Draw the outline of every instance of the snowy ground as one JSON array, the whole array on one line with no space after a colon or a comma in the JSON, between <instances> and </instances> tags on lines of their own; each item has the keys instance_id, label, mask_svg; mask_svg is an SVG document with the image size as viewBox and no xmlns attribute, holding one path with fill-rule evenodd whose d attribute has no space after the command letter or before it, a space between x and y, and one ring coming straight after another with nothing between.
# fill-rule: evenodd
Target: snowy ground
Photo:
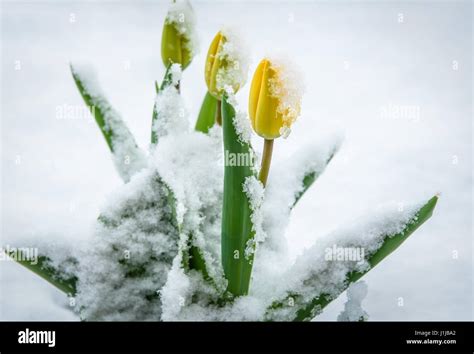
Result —
<instances>
[{"instance_id":1,"label":"snowy ground","mask_svg":"<svg viewBox=\"0 0 474 354\"><path fill-rule=\"evenodd\" d=\"M472 165L472 2L419 2L213 1L194 1L202 50L184 74L182 90L191 111L197 114L205 89L203 76L205 55L211 39L223 24L238 24L252 50L251 73L263 55L276 52L285 53L300 65L305 74L307 91L303 103L303 113L289 138L276 143L274 165L305 141L316 140L331 132L344 130L346 139L342 149L321 178L299 203L287 232L291 254L295 257L329 231L386 201L411 202L441 192L441 198L432 218L398 250L367 275L368 294L362 305L372 320L473 320ZM88 114L60 115L65 109L81 107L82 102L69 72L68 61L89 61L98 69L103 87L112 103L123 115L139 143L145 148L148 141L154 92L153 82L164 74L160 55L161 28L166 9L166 1L102 1L82 3L62 1L2 1L1 75L1 230L2 244L21 245L21 239L36 237L76 241L89 238L92 225L106 196L121 184L99 131ZM30 272L11 262L0 262L0 320L77 320L65 307L62 295ZM347 298L343 295L325 310L318 320L336 320ZM239 99L245 104L249 85L240 92Z\"/></svg>"}]
</instances>

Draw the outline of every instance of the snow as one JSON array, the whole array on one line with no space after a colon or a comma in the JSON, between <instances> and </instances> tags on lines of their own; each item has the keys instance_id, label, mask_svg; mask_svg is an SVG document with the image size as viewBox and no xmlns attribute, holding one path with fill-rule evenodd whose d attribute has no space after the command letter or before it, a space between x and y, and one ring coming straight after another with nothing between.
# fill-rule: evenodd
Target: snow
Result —
<instances>
[{"instance_id":1,"label":"snow","mask_svg":"<svg viewBox=\"0 0 474 354\"><path fill-rule=\"evenodd\" d=\"M222 283L222 271L220 267L220 212L222 196L223 176L222 163L222 135L218 127L213 128L208 135L198 133L182 127L188 120L187 110L179 94L173 87L168 87L172 95L168 96L163 92L158 122L163 118L171 128L164 130L166 135L159 139L159 143L151 158L151 164L171 189L176 200L177 219L183 233L192 236L193 245L199 248L205 260L208 272L218 285ZM176 115L182 115L182 121L176 121Z\"/></svg>"},{"instance_id":2,"label":"snow","mask_svg":"<svg viewBox=\"0 0 474 354\"><path fill-rule=\"evenodd\" d=\"M189 132L176 135L170 135L161 139L152 157L153 165L173 192L177 202L178 220L182 225L182 233L192 233L196 245L203 250L210 274L214 279L219 279L222 271L216 266L220 264L220 213L222 197L223 173L220 162L222 161L222 146L217 134L208 136L197 132Z\"/></svg>"},{"instance_id":3,"label":"snow","mask_svg":"<svg viewBox=\"0 0 474 354\"><path fill-rule=\"evenodd\" d=\"M133 177L131 181L117 189L109 198L103 207L94 234L88 246L78 258L80 262L77 301L77 310L81 312L81 317L88 320L159 320L161 315L161 304L157 293L165 283L173 259L177 254L177 231L170 221L173 215L168 202L168 190L154 170L144 170Z\"/></svg>"},{"instance_id":4,"label":"snow","mask_svg":"<svg viewBox=\"0 0 474 354\"><path fill-rule=\"evenodd\" d=\"M178 85L180 82L182 78L182 70L180 64L172 64L170 69L171 77L171 84L174 86Z\"/></svg>"},{"instance_id":5,"label":"snow","mask_svg":"<svg viewBox=\"0 0 474 354\"><path fill-rule=\"evenodd\" d=\"M233 27L226 27L221 30L224 40L223 45L216 55L226 64L219 68L216 75L216 87L217 91L222 92L228 91L228 88L231 87L234 93L244 86L247 80L249 65L249 60L247 47L239 30Z\"/></svg>"},{"instance_id":6,"label":"snow","mask_svg":"<svg viewBox=\"0 0 474 354\"><path fill-rule=\"evenodd\" d=\"M179 64L173 64L171 67L171 80L172 84L166 87L157 94L155 101L155 109L157 113L157 118L154 122L153 128L157 135L158 139L166 135L188 131L189 129L188 113L184 103L184 100L175 86L181 79L182 72Z\"/></svg>"},{"instance_id":7,"label":"snow","mask_svg":"<svg viewBox=\"0 0 474 354\"><path fill-rule=\"evenodd\" d=\"M354 322L363 320L364 321L368 321L368 314L363 310L362 306L362 302L367 295L368 291L368 286L364 281L361 281L351 284L347 291L347 301L344 306L344 310L340 313L337 319L339 321L350 321Z\"/></svg>"},{"instance_id":8,"label":"snow","mask_svg":"<svg viewBox=\"0 0 474 354\"><path fill-rule=\"evenodd\" d=\"M186 242L187 238L183 233L180 238L178 255L174 258L172 268L168 274L167 280L160 292L161 300L163 304L163 312L161 318L164 321L168 321L176 319L184 306L186 305L186 301L192 291L190 279L186 274L182 266L183 258L183 250L187 247Z\"/></svg>"},{"instance_id":9,"label":"snow","mask_svg":"<svg viewBox=\"0 0 474 354\"><path fill-rule=\"evenodd\" d=\"M227 99L228 103L233 107L235 111L235 115L233 121L234 127L239 139L242 144L250 144L253 131L250 123L250 119L247 114L243 111L241 109L234 93L230 86L226 86Z\"/></svg>"},{"instance_id":10,"label":"snow","mask_svg":"<svg viewBox=\"0 0 474 354\"><path fill-rule=\"evenodd\" d=\"M270 95L278 98L277 112L281 114L284 126L280 129L280 133L286 139L290 133L290 128L300 114L302 98L305 90L303 75L298 66L285 56L285 57L276 56L268 58L270 65L270 69L276 73L276 77L269 81L269 87Z\"/></svg>"},{"instance_id":11,"label":"snow","mask_svg":"<svg viewBox=\"0 0 474 354\"><path fill-rule=\"evenodd\" d=\"M263 203L264 197L264 187L262 183L254 176L250 176L245 179L243 186L243 190L247 197L249 201L251 212L252 231L255 233L253 237L248 240L247 246L245 250L245 257L248 258L255 252L256 246L258 243L264 241L266 237L265 231L263 229L263 217L261 208Z\"/></svg>"}]
</instances>

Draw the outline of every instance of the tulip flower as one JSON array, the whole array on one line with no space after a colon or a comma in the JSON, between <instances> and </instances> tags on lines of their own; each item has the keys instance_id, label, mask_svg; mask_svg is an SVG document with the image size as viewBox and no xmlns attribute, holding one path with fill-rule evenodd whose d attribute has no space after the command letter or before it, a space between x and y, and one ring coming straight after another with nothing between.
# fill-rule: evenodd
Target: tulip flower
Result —
<instances>
[{"instance_id":1,"label":"tulip flower","mask_svg":"<svg viewBox=\"0 0 474 354\"><path fill-rule=\"evenodd\" d=\"M220 99L222 95L222 88L218 91L217 84L217 78L219 69L223 68L225 64L223 60L224 59L220 54L222 51L223 46L226 41L226 37L221 33L223 32L218 32L211 43L207 55L205 67L205 79L208 90L215 98Z\"/></svg>"},{"instance_id":2,"label":"tulip flower","mask_svg":"<svg viewBox=\"0 0 474 354\"><path fill-rule=\"evenodd\" d=\"M217 80L217 74L220 67L222 67L223 63L222 58L218 55L222 50L222 46L226 40L225 36L220 32L218 32L211 43L207 55L205 66L205 81L209 92L213 97L217 99L216 119L215 119L218 125L222 124L220 104L222 93L218 90L216 86Z\"/></svg>"},{"instance_id":3,"label":"tulip flower","mask_svg":"<svg viewBox=\"0 0 474 354\"><path fill-rule=\"evenodd\" d=\"M192 59L191 53L188 47L187 42L188 40L182 35L178 31L174 23L170 23L165 21L162 34L162 41L161 52L163 63L166 67L172 64L176 63L180 64L183 69L188 66Z\"/></svg>"},{"instance_id":4,"label":"tulip flower","mask_svg":"<svg viewBox=\"0 0 474 354\"><path fill-rule=\"evenodd\" d=\"M167 67L171 64L180 64L183 70L189 65L193 57L193 50L196 45L192 37L194 33L194 14L191 6L188 1L175 1L170 8L166 17L162 33L161 52L163 64Z\"/></svg>"},{"instance_id":5,"label":"tulip flower","mask_svg":"<svg viewBox=\"0 0 474 354\"><path fill-rule=\"evenodd\" d=\"M294 82L295 78L288 77L284 67L274 65L269 59L263 59L259 64L254 74L250 90L249 101L249 114L252 126L255 132L260 136L265 139L261 170L259 176L259 178L263 185L266 185L271 161L273 146L273 140L283 135L288 136L291 125L296 119L300 112L301 95L298 90Z\"/></svg>"},{"instance_id":6,"label":"tulip flower","mask_svg":"<svg viewBox=\"0 0 474 354\"><path fill-rule=\"evenodd\" d=\"M245 82L247 71L247 65L244 51L234 34L228 31L219 31L214 38L208 50L205 67L205 79L208 91L213 97L217 99L217 104L219 108L223 96L229 89L235 93L242 87ZM216 110L216 121L220 125L221 117L220 108Z\"/></svg>"}]
</instances>

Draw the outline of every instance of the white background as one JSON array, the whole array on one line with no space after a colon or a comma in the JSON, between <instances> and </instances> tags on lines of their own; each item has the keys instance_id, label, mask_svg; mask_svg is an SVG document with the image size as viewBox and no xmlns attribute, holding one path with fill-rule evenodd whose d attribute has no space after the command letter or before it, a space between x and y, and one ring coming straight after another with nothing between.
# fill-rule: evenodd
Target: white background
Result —
<instances>
[{"instance_id":1,"label":"white background","mask_svg":"<svg viewBox=\"0 0 474 354\"><path fill-rule=\"evenodd\" d=\"M295 257L328 232L386 201L409 202L424 199L440 191L441 197L433 217L398 250L366 276L369 292L362 305L373 320L471 320L473 316L472 203L472 2L380 2L358 1L350 2L280 1L254 2L194 1L202 50L184 74L182 90L192 113L196 115L205 92L203 73L207 46L223 24L238 26L252 51L251 74L264 54L282 53L291 58L304 73L306 84L302 115L287 140L277 140L274 164L305 142L318 139L330 132L343 130L346 137L343 147L324 174L299 203L287 232L291 255ZM1 146L2 150L1 191L1 244L13 246L27 246L25 239L38 238L69 241L71 245L88 238L102 202L120 184L101 134L89 116L76 116L71 119L58 119L57 110L64 105L81 106L82 102L69 72L68 61L75 60L91 62L98 69L102 85L113 105L121 112L140 145L147 148L154 94L153 81L161 80L164 70L160 55L161 29L167 6L165 1L114 1L108 2L2 1L1 70ZM0 262L0 320L77 320L76 316L65 309L63 296L35 275L12 262ZM325 310L318 320L335 320L347 297L343 295ZM412 106L420 111L415 117L383 113L394 106ZM239 98L245 106L249 85L241 90ZM257 138L254 146L262 146Z\"/></svg>"}]
</instances>

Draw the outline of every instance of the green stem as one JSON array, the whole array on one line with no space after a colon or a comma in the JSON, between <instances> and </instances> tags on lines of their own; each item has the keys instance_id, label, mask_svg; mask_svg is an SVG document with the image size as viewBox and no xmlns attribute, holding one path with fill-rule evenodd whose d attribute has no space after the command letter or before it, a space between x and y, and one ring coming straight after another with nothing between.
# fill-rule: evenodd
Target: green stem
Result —
<instances>
[{"instance_id":1,"label":"green stem","mask_svg":"<svg viewBox=\"0 0 474 354\"><path fill-rule=\"evenodd\" d=\"M269 140L270 139L265 139L264 142L264 147L262 159L260 172L258 177L264 186L266 186L270 168L273 149L273 139Z\"/></svg>"},{"instance_id":2,"label":"green stem","mask_svg":"<svg viewBox=\"0 0 474 354\"><path fill-rule=\"evenodd\" d=\"M198 118L196 122L195 129L196 130L204 133L208 133L209 129L215 124L216 110L221 108L218 103L216 106L216 99L208 91L205 96L199 112Z\"/></svg>"},{"instance_id":3,"label":"green stem","mask_svg":"<svg viewBox=\"0 0 474 354\"><path fill-rule=\"evenodd\" d=\"M220 126L222 126L222 115L221 104L221 100L217 100L216 102L216 106L215 119L216 123Z\"/></svg>"}]
</instances>

